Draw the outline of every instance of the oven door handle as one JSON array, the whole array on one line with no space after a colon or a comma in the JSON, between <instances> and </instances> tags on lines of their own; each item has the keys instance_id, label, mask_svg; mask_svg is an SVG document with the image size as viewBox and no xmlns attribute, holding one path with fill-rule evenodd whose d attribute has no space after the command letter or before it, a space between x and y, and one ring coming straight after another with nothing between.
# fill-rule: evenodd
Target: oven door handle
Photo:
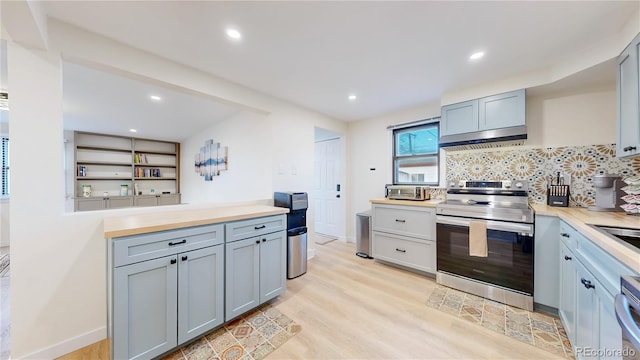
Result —
<instances>
[{"instance_id":1,"label":"oven door handle","mask_svg":"<svg viewBox=\"0 0 640 360\"><path fill-rule=\"evenodd\" d=\"M486 223L487 229L501 231L523 233L532 236L534 232L534 228L532 224L511 223L487 220L469 219L438 215L436 218L436 223L458 226L469 227L469 223L472 221L480 221Z\"/></svg>"},{"instance_id":2,"label":"oven door handle","mask_svg":"<svg viewBox=\"0 0 640 360\"><path fill-rule=\"evenodd\" d=\"M633 306L639 312L638 306L629 301L625 295L620 293L615 296L614 304L616 317L626 338L631 342L636 349L640 349L640 328L631 315L630 307Z\"/></svg>"}]
</instances>

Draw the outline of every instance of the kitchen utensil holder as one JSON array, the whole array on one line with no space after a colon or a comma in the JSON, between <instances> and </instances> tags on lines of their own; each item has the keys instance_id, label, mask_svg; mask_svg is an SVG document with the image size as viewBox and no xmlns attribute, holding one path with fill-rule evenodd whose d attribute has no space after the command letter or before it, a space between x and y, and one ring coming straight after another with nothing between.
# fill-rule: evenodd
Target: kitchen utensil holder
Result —
<instances>
[{"instance_id":1,"label":"kitchen utensil holder","mask_svg":"<svg viewBox=\"0 0 640 360\"><path fill-rule=\"evenodd\" d=\"M569 203L569 199L570 193L569 185L552 185L548 187L547 196L548 202L546 203L550 206L561 207L568 207Z\"/></svg>"}]
</instances>

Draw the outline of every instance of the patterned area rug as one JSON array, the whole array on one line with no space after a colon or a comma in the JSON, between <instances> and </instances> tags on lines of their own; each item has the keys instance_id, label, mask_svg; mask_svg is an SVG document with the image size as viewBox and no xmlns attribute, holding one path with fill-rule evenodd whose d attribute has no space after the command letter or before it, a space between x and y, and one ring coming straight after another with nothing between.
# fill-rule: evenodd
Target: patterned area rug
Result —
<instances>
[{"instance_id":1,"label":"patterned area rug","mask_svg":"<svg viewBox=\"0 0 640 360\"><path fill-rule=\"evenodd\" d=\"M428 305L442 311L453 315L497 332L555 354L568 358L574 358L569 340L559 319L539 312L531 312L439 285L428 298Z\"/></svg>"},{"instance_id":2,"label":"patterned area rug","mask_svg":"<svg viewBox=\"0 0 640 360\"><path fill-rule=\"evenodd\" d=\"M252 360L258 360L262 359L289 339L301 331L301 327L269 304L267 304L252 311L188 345L163 358L167 360L189 359Z\"/></svg>"}]
</instances>

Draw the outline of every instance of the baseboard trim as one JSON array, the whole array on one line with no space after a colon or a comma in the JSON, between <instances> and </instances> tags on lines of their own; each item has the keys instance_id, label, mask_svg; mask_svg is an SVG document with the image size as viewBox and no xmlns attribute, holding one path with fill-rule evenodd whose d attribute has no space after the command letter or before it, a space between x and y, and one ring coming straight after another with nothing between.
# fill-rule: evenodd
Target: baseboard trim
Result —
<instances>
[{"instance_id":1,"label":"baseboard trim","mask_svg":"<svg viewBox=\"0 0 640 360\"><path fill-rule=\"evenodd\" d=\"M58 343L48 347L21 357L16 357L12 356L13 359L54 359L100 341L107 338L107 326L96 329Z\"/></svg>"},{"instance_id":2,"label":"baseboard trim","mask_svg":"<svg viewBox=\"0 0 640 360\"><path fill-rule=\"evenodd\" d=\"M313 259L311 258L315 257L315 249L311 248L309 250L308 248L307 255L307 259Z\"/></svg>"}]
</instances>

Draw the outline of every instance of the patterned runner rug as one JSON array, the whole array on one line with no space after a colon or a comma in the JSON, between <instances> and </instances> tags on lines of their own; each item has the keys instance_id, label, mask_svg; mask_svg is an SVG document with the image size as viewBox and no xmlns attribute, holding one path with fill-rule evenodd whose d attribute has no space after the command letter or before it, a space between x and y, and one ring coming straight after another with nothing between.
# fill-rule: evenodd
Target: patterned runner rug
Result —
<instances>
[{"instance_id":1,"label":"patterned runner rug","mask_svg":"<svg viewBox=\"0 0 640 360\"><path fill-rule=\"evenodd\" d=\"M439 285L428 298L428 306L453 315L536 347L567 358L574 358L568 338L559 318L537 312L531 312Z\"/></svg>"},{"instance_id":2,"label":"patterned runner rug","mask_svg":"<svg viewBox=\"0 0 640 360\"><path fill-rule=\"evenodd\" d=\"M190 344L163 358L169 360L187 359L254 360L262 359L295 335L301 331L301 327L268 303L248 313Z\"/></svg>"}]
</instances>

